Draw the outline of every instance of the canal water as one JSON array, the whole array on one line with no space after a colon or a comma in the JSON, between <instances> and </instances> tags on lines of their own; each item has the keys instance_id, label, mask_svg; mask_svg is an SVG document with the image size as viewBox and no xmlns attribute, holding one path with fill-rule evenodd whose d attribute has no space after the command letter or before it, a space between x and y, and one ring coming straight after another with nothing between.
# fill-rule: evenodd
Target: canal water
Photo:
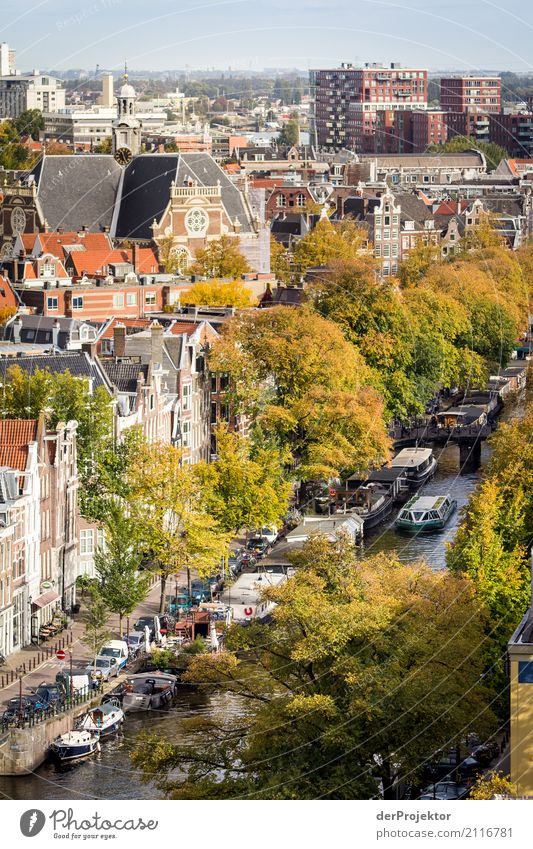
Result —
<instances>
[{"instance_id":1,"label":"canal water","mask_svg":"<svg viewBox=\"0 0 533 849\"><path fill-rule=\"evenodd\" d=\"M180 720L201 715L227 717L233 712L242 712L242 706L233 697L221 695L210 696L182 686L175 703L170 709L159 712L129 714L120 735L103 743L101 753L93 759L59 770L51 763L44 764L32 775L14 778L0 777L0 798L23 799L60 799L64 800L87 799L140 799L161 798L161 793L154 785L142 783L138 772L132 767L129 757L139 733L148 730L172 741L186 742ZM461 513L480 477L482 469L490 455L490 448L485 442L482 447L482 467L476 472L462 473L459 461L459 448L454 445L434 448L439 465L435 476L422 491L428 494L448 493L458 501L458 508L445 529L440 533L428 535L402 535L393 530L395 511L388 521L371 533L364 542L362 555L396 551L400 559L406 562L422 558L437 570L445 567L446 543L452 541L461 520ZM525 398L517 404L506 409L501 418L507 420L522 416L525 409Z\"/></svg>"}]
</instances>

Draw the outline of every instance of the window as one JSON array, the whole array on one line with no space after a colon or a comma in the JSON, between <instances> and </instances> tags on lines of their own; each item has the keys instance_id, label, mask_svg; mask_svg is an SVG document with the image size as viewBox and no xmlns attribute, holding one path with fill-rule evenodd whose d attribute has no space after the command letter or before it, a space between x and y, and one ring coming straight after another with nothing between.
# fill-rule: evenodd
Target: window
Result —
<instances>
[{"instance_id":1,"label":"window","mask_svg":"<svg viewBox=\"0 0 533 849\"><path fill-rule=\"evenodd\" d=\"M188 421L184 421L182 427L182 445L185 447L189 447L190 445L191 423Z\"/></svg>"},{"instance_id":2,"label":"window","mask_svg":"<svg viewBox=\"0 0 533 849\"><path fill-rule=\"evenodd\" d=\"M56 297L50 297L50 295L47 299L47 309L50 310L54 310L58 309L58 298Z\"/></svg>"},{"instance_id":3,"label":"window","mask_svg":"<svg viewBox=\"0 0 533 849\"><path fill-rule=\"evenodd\" d=\"M81 296L77 296L72 298L72 309L82 309L83 307L83 297Z\"/></svg>"},{"instance_id":4,"label":"window","mask_svg":"<svg viewBox=\"0 0 533 849\"><path fill-rule=\"evenodd\" d=\"M389 240L390 238L390 231L389 229L385 229L383 233L383 237L385 240Z\"/></svg>"},{"instance_id":5,"label":"window","mask_svg":"<svg viewBox=\"0 0 533 849\"><path fill-rule=\"evenodd\" d=\"M222 391L227 389L229 385L229 375L226 373L222 373L220 377L220 387Z\"/></svg>"},{"instance_id":6,"label":"window","mask_svg":"<svg viewBox=\"0 0 533 849\"><path fill-rule=\"evenodd\" d=\"M304 194L300 192L297 196L296 201L297 206L301 208L305 207L306 199Z\"/></svg>"},{"instance_id":7,"label":"window","mask_svg":"<svg viewBox=\"0 0 533 849\"><path fill-rule=\"evenodd\" d=\"M390 215L385 215L384 220L384 225L385 227L389 227L390 225Z\"/></svg>"},{"instance_id":8,"label":"window","mask_svg":"<svg viewBox=\"0 0 533 849\"><path fill-rule=\"evenodd\" d=\"M156 293L154 292L146 292L145 295L145 301L146 305L156 305Z\"/></svg>"},{"instance_id":9,"label":"window","mask_svg":"<svg viewBox=\"0 0 533 849\"><path fill-rule=\"evenodd\" d=\"M55 262L50 259L46 259L42 265L40 271L40 276L45 277L49 277L55 275Z\"/></svg>"},{"instance_id":10,"label":"window","mask_svg":"<svg viewBox=\"0 0 533 849\"><path fill-rule=\"evenodd\" d=\"M183 410L191 410L192 386L190 383L184 385L182 389L182 406Z\"/></svg>"},{"instance_id":11,"label":"window","mask_svg":"<svg viewBox=\"0 0 533 849\"><path fill-rule=\"evenodd\" d=\"M103 549L105 545L105 538L104 531L102 528L98 528L97 531L97 547L101 549Z\"/></svg>"},{"instance_id":12,"label":"window","mask_svg":"<svg viewBox=\"0 0 533 849\"><path fill-rule=\"evenodd\" d=\"M126 303L128 306L132 306L136 305L137 301L137 297L135 292L131 292L126 294Z\"/></svg>"},{"instance_id":13,"label":"window","mask_svg":"<svg viewBox=\"0 0 533 849\"><path fill-rule=\"evenodd\" d=\"M276 200L276 205L281 208L285 207L286 205L286 197L282 194L278 194Z\"/></svg>"},{"instance_id":14,"label":"window","mask_svg":"<svg viewBox=\"0 0 533 849\"><path fill-rule=\"evenodd\" d=\"M113 307L123 307L124 305L124 293L114 293L113 296Z\"/></svg>"},{"instance_id":15,"label":"window","mask_svg":"<svg viewBox=\"0 0 533 849\"><path fill-rule=\"evenodd\" d=\"M94 550L94 544L93 529L84 529L80 531L80 554L93 554Z\"/></svg>"},{"instance_id":16,"label":"window","mask_svg":"<svg viewBox=\"0 0 533 849\"><path fill-rule=\"evenodd\" d=\"M529 661L519 661L518 678L518 683L524 683L529 684L533 683L533 662Z\"/></svg>"},{"instance_id":17,"label":"window","mask_svg":"<svg viewBox=\"0 0 533 849\"><path fill-rule=\"evenodd\" d=\"M210 423L214 425L217 421L217 403L215 402L211 402L210 419Z\"/></svg>"}]
</instances>

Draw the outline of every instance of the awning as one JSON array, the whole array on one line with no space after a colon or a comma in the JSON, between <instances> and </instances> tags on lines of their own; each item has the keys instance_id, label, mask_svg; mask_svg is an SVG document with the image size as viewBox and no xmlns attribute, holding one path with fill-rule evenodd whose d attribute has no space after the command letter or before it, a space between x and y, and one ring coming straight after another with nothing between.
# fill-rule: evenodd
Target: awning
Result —
<instances>
[{"instance_id":1,"label":"awning","mask_svg":"<svg viewBox=\"0 0 533 849\"><path fill-rule=\"evenodd\" d=\"M32 606L39 608L42 608L50 604L59 599L59 594L52 590L43 594L32 601Z\"/></svg>"}]
</instances>

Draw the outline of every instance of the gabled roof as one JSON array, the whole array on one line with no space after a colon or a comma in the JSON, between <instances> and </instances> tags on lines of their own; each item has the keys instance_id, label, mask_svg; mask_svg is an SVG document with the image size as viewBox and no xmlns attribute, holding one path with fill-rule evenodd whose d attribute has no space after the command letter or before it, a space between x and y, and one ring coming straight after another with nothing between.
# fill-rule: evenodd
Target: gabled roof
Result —
<instances>
[{"instance_id":1,"label":"gabled roof","mask_svg":"<svg viewBox=\"0 0 533 849\"><path fill-rule=\"evenodd\" d=\"M28 444L36 441L38 430L38 419L8 419L0 421L0 466L25 471L27 466L28 454Z\"/></svg>"},{"instance_id":2,"label":"gabled roof","mask_svg":"<svg viewBox=\"0 0 533 849\"><path fill-rule=\"evenodd\" d=\"M38 234L38 240L41 245L43 253L50 253L56 256L60 259L63 259L66 253L69 253L68 248L75 245L83 246L84 251L92 251L96 250L103 251L113 249L109 237L106 233L74 232L70 231L62 233L42 233Z\"/></svg>"},{"instance_id":3,"label":"gabled roof","mask_svg":"<svg viewBox=\"0 0 533 849\"><path fill-rule=\"evenodd\" d=\"M145 384L147 382L149 366L144 364L125 362L117 362L103 359L102 364L111 384L116 387L120 393L135 393L137 389L137 382L140 374L143 376Z\"/></svg>"},{"instance_id":4,"label":"gabled roof","mask_svg":"<svg viewBox=\"0 0 533 849\"><path fill-rule=\"evenodd\" d=\"M9 280L0 274L0 308L11 307L17 307L19 302L14 290Z\"/></svg>"},{"instance_id":5,"label":"gabled roof","mask_svg":"<svg viewBox=\"0 0 533 849\"><path fill-rule=\"evenodd\" d=\"M159 222L170 200L170 188L173 180L178 187L184 185L187 180L197 181L199 186L215 186L221 184L222 202L231 221L238 219L241 225L241 233L252 231L251 224L241 192L231 181L228 176L208 153L179 153L177 154L145 154L134 158L125 169L119 191L117 203L118 207L114 235L118 238L131 238L149 240L152 236L151 226L154 220Z\"/></svg>"},{"instance_id":6,"label":"gabled roof","mask_svg":"<svg viewBox=\"0 0 533 849\"><path fill-rule=\"evenodd\" d=\"M37 198L45 220L52 231L60 227L72 231L80 231L84 225L92 232L99 232L103 227L111 224L119 180L122 173L121 167L111 155L67 155L49 156L45 154L31 173L34 177L37 184Z\"/></svg>"},{"instance_id":7,"label":"gabled roof","mask_svg":"<svg viewBox=\"0 0 533 849\"><path fill-rule=\"evenodd\" d=\"M0 379L5 380L8 369L14 366L18 366L29 374L33 374L37 370L48 371L55 374L69 371L73 376L92 379L94 388L102 386L109 390L109 384L104 373L95 361L91 360L85 351L78 352L67 352L59 354L48 354L32 356L12 357L0 357Z\"/></svg>"},{"instance_id":8,"label":"gabled roof","mask_svg":"<svg viewBox=\"0 0 533 849\"><path fill-rule=\"evenodd\" d=\"M414 194L395 192L395 201L401 205L401 220L413 220L416 222L421 222L429 220L433 217L430 211L424 202Z\"/></svg>"}]
</instances>

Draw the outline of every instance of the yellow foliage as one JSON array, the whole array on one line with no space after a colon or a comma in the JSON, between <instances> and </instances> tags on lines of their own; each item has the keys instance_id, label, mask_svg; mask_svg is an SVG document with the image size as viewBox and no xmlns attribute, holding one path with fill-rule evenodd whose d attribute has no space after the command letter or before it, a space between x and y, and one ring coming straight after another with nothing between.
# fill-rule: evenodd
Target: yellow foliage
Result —
<instances>
[{"instance_id":1,"label":"yellow foliage","mask_svg":"<svg viewBox=\"0 0 533 849\"><path fill-rule=\"evenodd\" d=\"M183 304L201 306L231 306L239 308L250 307L254 301L252 291L239 280L235 280L227 282L215 279L207 281L199 281L195 283L179 298Z\"/></svg>"}]
</instances>

